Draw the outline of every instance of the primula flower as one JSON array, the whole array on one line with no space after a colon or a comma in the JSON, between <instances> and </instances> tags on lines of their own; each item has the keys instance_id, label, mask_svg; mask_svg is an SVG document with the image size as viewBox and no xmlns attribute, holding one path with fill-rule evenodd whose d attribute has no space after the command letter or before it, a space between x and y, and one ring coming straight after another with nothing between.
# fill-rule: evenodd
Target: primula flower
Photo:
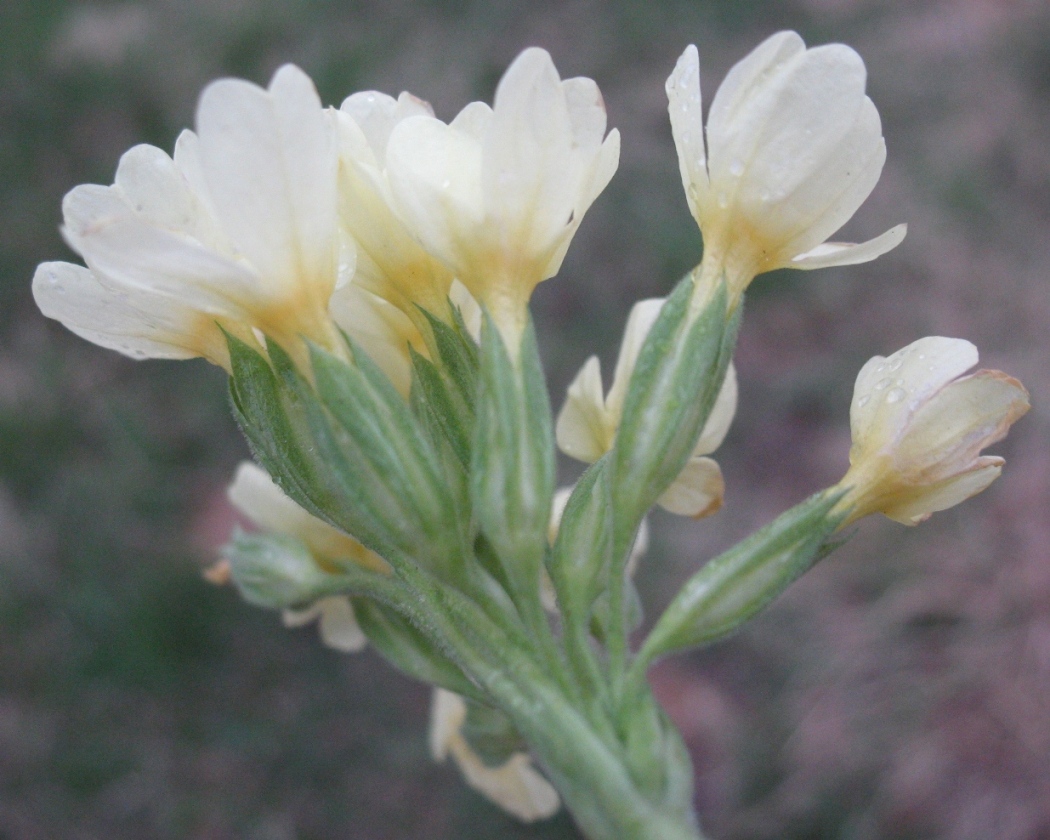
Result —
<instances>
[{"instance_id":1,"label":"primula flower","mask_svg":"<svg viewBox=\"0 0 1050 840\"><path fill-rule=\"evenodd\" d=\"M228 491L228 497L235 507L264 531L295 537L304 544L320 568L337 571L334 560L350 560L370 570L388 572L390 568L385 561L349 536L310 514L281 491L266 472L252 462L242 462ZM352 607L347 597L339 595L322 598L303 610L291 609L283 611L285 626L296 627L317 619L321 638L328 646L345 651L359 651L367 642L356 621Z\"/></svg>"},{"instance_id":2,"label":"primula flower","mask_svg":"<svg viewBox=\"0 0 1050 840\"><path fill-rule=\"evenodd\" d=\"M435 760L444 761L450 753L468 784L492 801L522 821L531 822L552 816L560 806L560 798L552 786L533 766L530 756L523 752L514 752L502 765L489 767L471 747L461 731L466 720L467 710L464 700L459 695L441 688L435 688L432 702L430 732L430 749Z\"/></svg>"},{"instance_id":3,"label":"primula flower","mask_svg":"<svg viewBox=\"0 0 1050 840\"><path fill-rule=\"evenodd\" d=\"M864 365L857 378L850 414L853 443L850 453L851 467L838 486L848 490L839 507L850 510L848 522L878 511L903 524L916 525L935 512L954 506L986 488L1000 474L1004 459L994 456L980 456L980 450L1004 437L1012 424L1029 410L1029 397L1021 382L997 370L980 370L968 376L961 375L978 363L978 350L966 340L927 336L886 358L877 356Z\"/></svg>"},{"instance_id":4,"label":"primula flower","mask_svg":"<svg viewBox=\"0 0 1050 840\"><path fill-rule=\"evenodd\" d=\"M621 418L628 385L644 341L664 303L664 299L647 299L635 304L628 318L611 386L607 395L603 394L600 361L595 355L589 358L568 388L567 399L557 419L556 436L559 447L566 455L587 463L594 463L612 448ZM722 506L724 483L718 463L706 456L717 449L726 436L736 410L737 388L735 370L730 363L723 386L689 461L674 482L657 502L672 513L699 518L713 514Z\"/></svg>"},{"instance_id":5,"label":"primula flower","mask_svg":"<svg viewBox=\"0 0 1050 840\"><path fill-rule=\"evenodd\" d=\"M430 105L405 92L396 99L375 90L354 94L346 99L336 114L340 152L339 197L340 217L345 230L355 242L357 255L354 283L396 307L422 331L427 330L421 307L437 317L447 317L447 300L454 275L444 264L424 250L396 214L386 172L387 148L391 134L398 124L413 117L434 117Z\"/></svg>"},{"instance_id":6,"label":"primula flower","mask_svg":"<svg viewBox=\"0 0 1050 840\"><path fill-rule=\"evenodd\" d=\"M757 274L780 268L811 269L867 262L894 248L905 237L906 225L899 225L862 245L824 241L847 222L877 184L886 155L878 111L865 93L866 69L857 52L842 44L830 44L809 50L796 32L781 32L770 37L730 70L715 96L704 130L697 49L691 45L684 51L666 85L672 129L690 209L700 227L705 242L701 276L707 283L717 282L724 270L731 294L739 295Z\"/></svg>"},{"instance_id":7,"label":"primula flower","mask_svg":"<svg viewBox=\"0 0 1050 840\"><path fill-rule=\"evenodd\" d=\"M448 125L428 115L400 119L391 131L386 148L386 174L397 210L426 251L440 259L492 315L514 352L526 318L526 305L535 285L557 273L570 242L587 209L609 181L619 161L619 134L614 130L606 137L606 112L597 84L586 78L561 80L547 51L531 47L515 60L498 84L493 108L479 102L470 104Z\"/></svg>"},{"instance_id":8,"label":"primula flower","mask_svg":"<svg viewBox=\"0 0 1050 840\"><path fill-rule=\"evenodd\" d=\"M326 312L339 275L340 252L336 220L336 155L334 127L307 75L290 64L277 71L267 91L235 78L216 81L203 90L197 112L197 134L185 130L177 140L173 158L154 146L138 145L121 158L113 186L81 185L67 195L63 205L65 238L88 267L58 261L40 265L34 278L33 290L39 309L88 340L136 358L186 358L201 356L227 368L229 363L221 327L245 341L253 341L253 330L262 331L296 354L301 335L337 351L341 341Z\"/></svg>"}]
</instances>

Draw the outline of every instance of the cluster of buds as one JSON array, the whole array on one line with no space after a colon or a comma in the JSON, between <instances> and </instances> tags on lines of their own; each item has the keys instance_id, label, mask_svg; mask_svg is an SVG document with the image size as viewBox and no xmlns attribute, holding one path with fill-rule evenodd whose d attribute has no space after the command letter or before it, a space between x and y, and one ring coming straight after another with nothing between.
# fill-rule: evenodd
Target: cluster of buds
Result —
<instances>
[{"instance_id":1,"label":"cluster of buds","mask_svg":"<svg viewBox=\"0 0 1050 840\"><path fill-rule=\"evenodd\" d=\"M642 615L631 577L647 542L647 514L653 505L699 519L722 507L725 483L714 454L734 420L738 387L732 359L746 288L758 274L780 268L811 269L870 261L903 241L904 224L862 244L827 242L874 189L886 156L878 112L865 93L865 65L846 45L807 49L797 33L775 34L731 70L703 122L697 51L690 45L667 81L670 119L688 203L704 240L704 259L666 298L641 301L632 309L608 392L596 356L582 366L554 423L527 304L536 285L556 274L583 216L616 171L620 143L592 79L561 79L546 51L526 49L500 80L493 105L473 102L447 125L417 96L356 92L337 109L323 107L310 78L292 65L279 69L267 90L237 79L213 82L199 100L196 131L183 131L172 154L139 145L122 156L113 186L78 186L65 199L63 234L87 265L42 263L32 283L39 309L90 341L137 358L204 358L228 370L234 411L260 464L242 464L229 491L232 502L260 530L236 534L210 577L233 581L247 601L282 612L291 627L317 619L324 643L348 652L369 644L407 674L436 686L431 741L435 757L452 756L471 785L525 821L549 816L563 801L593 840L697 838L688 755L646 686L645 671L657 656L713 642L738 628L829 550L837 530L874 512L911 525L978 492L998 476L1003 459L979 454L1029 408L1021 383L995 370L961 376L978 361L975 348L963 339L927 338L861 369L852 403L850 468L839 484L818 493L694 573L635 652L628 642ZM555 445L589 466L573 487L555 492Z\"/></svg>"}]
</instances>

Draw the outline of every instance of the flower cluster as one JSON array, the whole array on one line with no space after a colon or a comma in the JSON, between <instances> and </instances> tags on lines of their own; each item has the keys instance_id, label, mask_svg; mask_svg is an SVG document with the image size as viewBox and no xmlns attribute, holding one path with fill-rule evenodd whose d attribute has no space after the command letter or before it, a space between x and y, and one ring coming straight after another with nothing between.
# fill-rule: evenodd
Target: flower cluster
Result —
<instances>
[{"instance_id":1,"label":"flower cluster","mask_svg":"<svg viewBox=\"0 0 1050 840\"><path fill-rule=\"evenodd\" d=\"M631 576L647 544L651 506L699 519L722 507L726 481L711 455L726 438L737 408L738 383L732 359L745 289L762 271L849 265L875 259L904 240L904 224L862 244L829 242L875 188L886 156L878 111L865 93L865 66L853 49L837 44L808 49L795 32L770 37L730 71L703 122L697 48L687 48L665 85L686 198L704 241L703 259L666 298L642 300L631 310L608 391L596 356L581 368L554 423L528 307L535 286L558 272L574 234L619 164L619 134L608 130L602 95L590 78L561 79L546 51L528 48L511 64L489 104L471 102L447 125L418 97L365 91L327 109L302 70L283 66L265 90L242 80L217 80L202 93L194 131L182 132L172 154L141 145L123 155L112 186L82 185L65 198L63 235L85 263L44 262L32 281L39 309L90 341L137 358L205 358L229 371L233 410L263 467L242 463L229 490L230 501L259 531L236 534L209 579L233 582L247 601L281 611L289 627L317 620L323 642L344 652L372 647L408 674L435 686L430 745L436 760L452 756L470 785L525 821L548 817L564 802L588 837L697 839L685 747L644 683L654 657L713 642L738 628L827 552L834 532L873 512L912 525L983 490L1000 474L1003 459L980 454L1029 409L1023 385L997 370L962 375L977 363L977 349L962 339L930 337L862 367L852 400L850 466L842 481L797 506L693 573L635 653L629 644L642 614ZM575 485L556 491L555 446L588 466Z\"/></svg>"},{"instance_id":2,"label":"flower cluster","mask_svg":"<svg viewBox=\"0 0 1050 840\"><path fill-rule=\"evenodd\" d=\"M532 48L517 58L498 86L494 107L472 102L448 126L434 118L428 104L406 93L395 99L376 92L354 94L337 110L323 108L310 78L293 65L280 68L266 91L241 80L218 80L203 92L197 112L197 132L183 131L172 158L158 148L142 145L123 155L112 187L82 185L65 197L63 234L88 266L57 262L41 264L32 285L40 309L86 339L136 358L206 358L229 369L224 332L250 343L265 334L301 361L301 339L341 353L340 329L361 342L396 381L406 387L408 346L424 352L429 333L421 310L449 319L448 297L456 279L511 336L520 334L533 287L556 273L575 232L618 166L618 132L606 133L605 107L591 79L561 80L547 52Z\"/></svg>"}]
</instances>

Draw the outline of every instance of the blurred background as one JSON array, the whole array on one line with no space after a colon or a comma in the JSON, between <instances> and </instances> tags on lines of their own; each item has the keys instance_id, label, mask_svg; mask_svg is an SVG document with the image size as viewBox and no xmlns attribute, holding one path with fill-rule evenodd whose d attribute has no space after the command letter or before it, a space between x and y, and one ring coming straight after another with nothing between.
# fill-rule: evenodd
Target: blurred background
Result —
<instances>
[{"instance_id":1,"label":"blurred background","mask_svg":"<svg viewBox=\"0 0 1050 840\"><path fill-rule=\"evenodd\" d=\"M264 84L284 61L302 65L331 105L357 89L413 90L448 120L470 99L490 99L501 71L525 45L546 46L563 74L595 77L624 140L620 173L589 213L560 276L539 288L534 303L555 406L581 363L596 351L610 371L626 314L634 299L663 294L699 258L701 241L683 200L662 85L687 42L699 45L706 102L730 65L778 28L797 28L810 44L845 40L864 56L890 153L881 182L842 238L865 238L907 220L910 235L900 248L869 266L763 277L752 287L737 360L742 392L737 422L718 456L727 478L727 507L700 524L654 514L654 546L639 575L650 620L693 569L791 504L840 477L846 466L851 385L862 362L929 334L965 337L980 346L983 364L1021 377L1033 394L1033 410L996 450L1008 459L1005 474L987 493L914 529L872 520L740 636L662 665L652 673L657 691L689 742L697 772L697 799L707 832L717 840L852 838L1036 840L1050 835L1050 341L1050 6L1039 0L665 0L486 2L478 0L163 0L115 3L7 0L0 9L0 814L0 839L323 840L330 838L575 838L568 818L522 827L463 786L454 768L432 764L424 745L429 690L398 675L370 652L350 657L322 648L312 628L294 631L199 577L236 521L223 492L246 448L228 413L223 373L203 363L133 362L83 342L37 313L29 289L36 262L74 258L58 236L61 196L79 182L110 183L121 152L142 141L170 150L207 80L233 74Z\"/></svg>"}]
</instances>

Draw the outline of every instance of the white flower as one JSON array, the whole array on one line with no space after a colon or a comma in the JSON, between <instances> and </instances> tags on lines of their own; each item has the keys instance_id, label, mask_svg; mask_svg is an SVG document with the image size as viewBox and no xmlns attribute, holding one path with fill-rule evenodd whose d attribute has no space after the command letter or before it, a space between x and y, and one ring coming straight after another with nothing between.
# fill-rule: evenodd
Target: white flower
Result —
<instances>
[{"instance_id":1,"label":"white flower","mask_svg":"<svg viewBox=\"0 0 1050 840\"><path fill-rule=\"evenodd\" d=\"M442 261L492 315L507 337L516 335L524 324L526 304L535 285L557 272L571 240L589 206L607 184L618 164L619 136L614 129L606 138L606 111L596 83L583 77L561 81L548 52L530 47L513 62L497 88L493 108L477 101L469 105L448 125L428 115L402 119L391 131L386 149L386 173L397 210L424 248Z\"/></svg>"},{"instance_id":2,"label":"white flower","mask_svg":"<svg viewBox=\"0 0 1050 840\"><path fill-rule=\"evenodd\" d=\"M340 217L345 230L356 243L357 258L354 282L398 308L423 331L427 328L419 306L438 317L447 317L447 297L454 276L446 266L423 249L394 211L386 170L388 143L394 128L411 117L433 117L430 105L405 92L396 99L373 90L348 96L336 114L340 150L339 189Z\"/></svg>"},{"instance_id":3,"label":"white flower","mask_svg":"<svg viewBox=\"0 0 1050 840\"><path fill-rule=\"evenodd\" d=\"M488 767L471 747L461 732L468 711L462 697L445 689L435 688L432 702L430 732L430 748L435 761L444 761L450 753L468 784L489 799L522 821L531 822L552 816L560 806L560 798L552 786L533 766L528 753L516 752L503 764L496 767Z\"/></svg>"},{"instance_id":4,"label":"white flower","mask_svg":"<svg viewBox=\"0 0 1050 840\"><path fill-rule=\"evenodd\" d=\"M386 562L351 537L310 514L282 492L266 472L252 462L241 462L228 492L229 499L237 509L263 530L295 537L305 545L319 566L329 569L335 559L349 559L370 570L388 572L390 568ZM318 618L321 638L328 646L345 651L359 651L367 642L356 621L351 604L346 596L330 596L320 599L304 610L285 610L283 616L286 626L295 628Z\"/></svg>"},{"instance_id":5,"label":"white flower","mask_svg":"<svg viewBox=\"0 0 1050 840\"><path fill-rule=\"evenodd\" d=\"M611 386L607 395L603 394L600 363L596 355L588 359L569 387L566 401L557 419L556 436L559 447L565 454L587 463L594 463L612 448L621 419L628 385L644 341L664 303L664 299L647 299L635 304L628 319ZM718 463L706 456L717 449L726 436L736 410L737 388L735 370L730 363L723 386L689 461L675 481L657 502L672 513L699 518L715 513L722 506L724 483Z\"/></svg>"},{"instance_id":6,"label":"white flower","mask_svg":"<svg viewBox=\"0 0 1050 840\"><path fill-rule=\"evenodd\" d=\"M81 185L67 194L63 206L65 239L87 262L87 268L63 262L42 263L34 278L34 294L40 309L86 339L134 357L185 358L200 356L228 367L225 342L218 325L249 342L255 329L270 335L295 354L300 335L334 348L339 342L327 314L329 299L337 283L339 251L336 220L336 149L331 115L324 112L311 80L290 64L277 71L267 91L242 80L222 79L204 90L197 110L197 134L185 130L177 141L173 158L153 146L140 145L127 152L120 161L113 186Z\"/></svg>"},{"instance_id":7,"label":"white flower","mask_svg":"<svg viewBox=\"0 0 1050 840\"><path fill-rule=\"evenodd\" d=\"M1004 460L997 456L980 456L980 450L1004 437L1012 424L1029 410L1028 394L1019 381L999 371L980 370L968 376L961 375L979 361L976 347L962 339L925 337L886 358L877 356L864 365L857 378L850 414L853 443L850 453L851 467L839 485L849 490L839 507L852 509L849 522L877 511L903 524L913 525L982 491L1000 474Z\"/></svg>"},{"instance_id":8,"label":"white flower","mask_svg":"<svg viewBox=\"0 0 1050 840\"><path fill-rule=\"evenodd\" d=\"M797 32L780 32L769 38L731 69L714 97L704 134L697 49L689 45L666 84L672 128L689 205L704 237L703 276L716 281L724 269L732 293L739 295L756 274L784 267L810 269L867 262L892 249L903 240L907 227L902 224L863 244L826 242L856 211L877 184L886 155L878 111L865 93L866 69L857 52L842 44L831 44L808 50Z\"/></svg>"}]
</instances>

